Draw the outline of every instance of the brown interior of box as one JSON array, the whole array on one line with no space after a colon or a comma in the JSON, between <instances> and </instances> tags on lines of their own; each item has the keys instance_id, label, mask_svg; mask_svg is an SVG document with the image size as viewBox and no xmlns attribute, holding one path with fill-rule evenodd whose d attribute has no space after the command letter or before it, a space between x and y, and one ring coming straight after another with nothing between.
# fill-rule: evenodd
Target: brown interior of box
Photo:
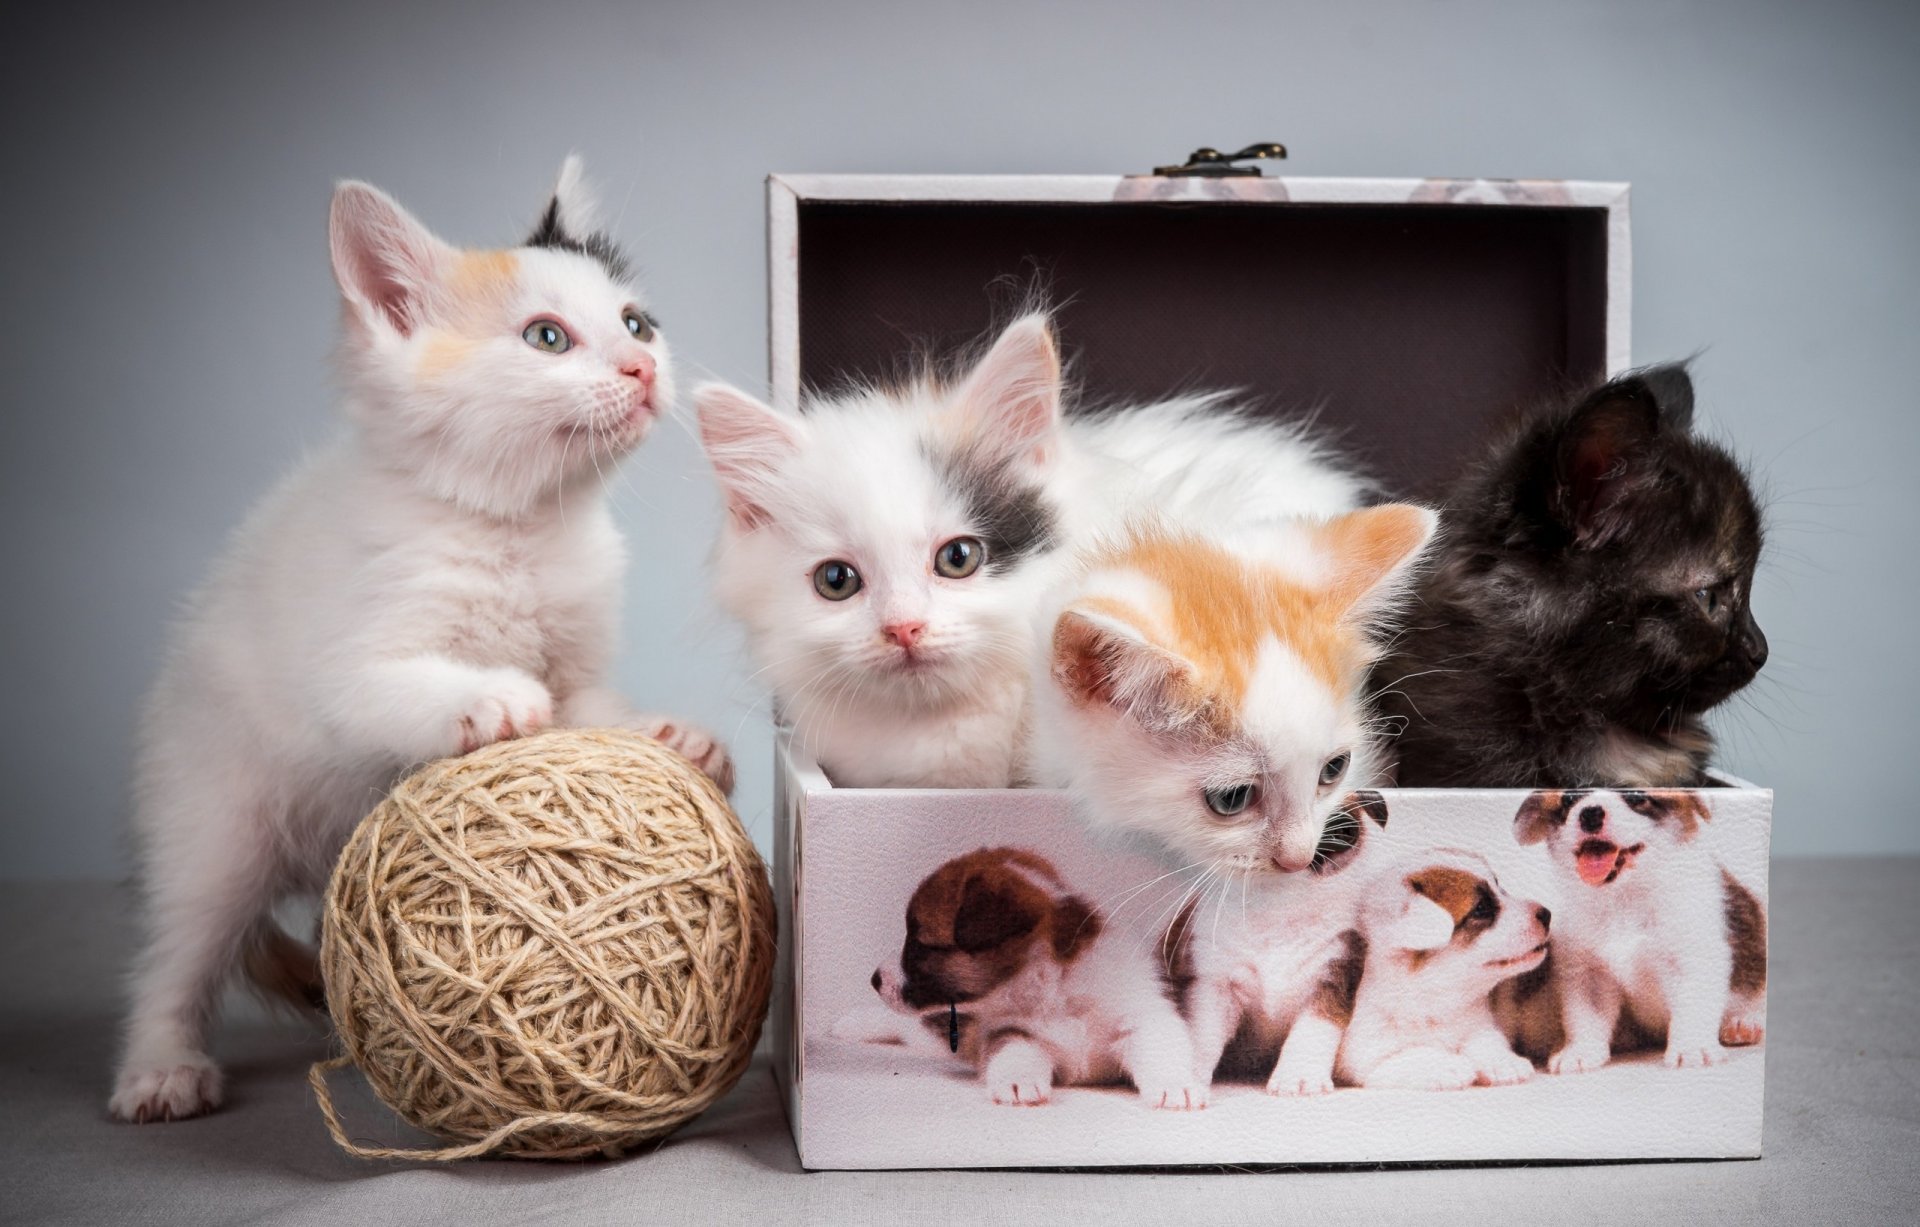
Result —
<instances>
[{"instance_id":1,"label":"brown interior of box","mask_svg":"<svg viewBox=\"0 0 1920 1227\"><path fill-rule=\"evenodd\" d=\"M894 203L800 203L800 375L809 388L898 375L915 354L951 352L1004 320L1034 288L1059 305L1060 331L1075 376L1093 401L1136 400L1201 388L1238 387L1279 413L1317 409L1344 447L1398 495L1432 494L1475 449L1493 420L1605 372L1607 213L1601 208L1449 205Z\"/></svg>"}]
</instances>

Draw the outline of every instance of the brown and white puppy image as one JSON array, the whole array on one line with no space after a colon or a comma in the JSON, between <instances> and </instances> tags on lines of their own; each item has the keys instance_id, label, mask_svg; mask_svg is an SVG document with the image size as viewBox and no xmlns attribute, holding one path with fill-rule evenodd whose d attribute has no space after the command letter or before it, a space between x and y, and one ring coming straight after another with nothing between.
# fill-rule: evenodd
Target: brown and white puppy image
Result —
<instances>
[{"instance_id":1,"label":"brown and white puppy image","mask_svg":"<svg viewBox=\"0 0 1920 1227\"><path fill-rule=\"evenodd\" d=\"M1386 826L1389 811L1381 793L1363 789L1347 794L1328 822L1310 865L1302 871L1248 878L1244 896L1237 890L1188 907L1175 919L1163 941L1168 983L1191 1029L1197 1078L1209 1084L1216 1075L1261 1077L1269 1094L1289 1096L1321 1094L1333 1090L1335 1061L1347 1026L1362 965L1362 947L1354 926L1368 880L1373 828Z\"/></svg>"},{"instance_id":2,"label":"brown and white puppy image","mask_svg":"<svg viewBox=\"0 0 1920 1227\"><path fill-rule=\"evenodd\" d=\"M1205 1107L1207 1083L1194 1077L1189 1034L1153 965L1152 944L1109 932L1101 914L1068 888L1050 862L1029 850L1002 847L979 850L947 861L922 882L910 899L900 965L875 970L872 986L891 1008L916 1017L979 1072L994 1103L1013 1105L1045 1104L1056 1086L1131 1082L1149 1107L1185 1110Z\"/></svg>"},{"instance_id":3,"label":"brown and white puppy image","mask_svg":"<svg viewBox=\"0 0 1920 1227\"><path fill-rule=\"evenodd\" d=\"M1437 1090L1522 1082L1533 1074L1533 1063L1513 1050L1490 1002L1491 993L1503 982L1538 967L1547 956L1551 914L1545 906L1507 893L1481 856L1455 849L1436 849L1419 854L1377 880L1360 915L1360 934L1366 945L1365 964L1336 1068L1340 1082L1358 1086Z\"/></svg>"},{"instance_id":4,"label":"brown and white puppy image","mask_svg":"<svg viewBox=\"0 0 1920 1227\"><path fill-rule=\"evenodd\" d=\"M1664 1047L1667 1066L1706 1066L1726 1059L1728 1046L1756 1044L1763 1038L1766 961L1765 913L1761 904L1697 839L1711 812L1701 794L1690 790L1571 790L1535 792L1516 815L1516 836L1522 844L1545 843L1555 868L1568 883L1553 946L1554 975L1562 1016L1562 1042L1547 1060L1550 1072L1565 1073L1599 1068L1635 1034Z\"/></svg>"}]
</instances>

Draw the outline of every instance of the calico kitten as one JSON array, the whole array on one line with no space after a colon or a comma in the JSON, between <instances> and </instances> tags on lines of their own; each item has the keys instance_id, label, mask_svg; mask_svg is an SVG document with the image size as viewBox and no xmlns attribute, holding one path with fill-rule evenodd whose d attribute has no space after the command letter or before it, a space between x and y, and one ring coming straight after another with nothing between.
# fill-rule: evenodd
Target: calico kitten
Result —
<instances>
[{"instance_id":1,"label":"calico kitten","mask_svg":"<svg viewBox=\"0 0 1920 1227\"><path fill-rule=\"evenodd\" d=\"M1097 831L1142 838L1193 879L1187 889L1200 897L1168 930L1168 972L1192 1031L1203 1086L1236 1034L1252 1046L1273 1094L1329 1091L1356 959L1351 937L1362 875L1343 872L1364 846L1365 814L1385 823L1384 799L1364 791L1378 779L1384 758L1363 699L1367 671L1377 655L1381 620L1411 583L1412 569L1435 529L1436 515L1422 508L1389 504L1322 522L1282 522L1220 538L1143 528L1094 555L1085 573L1066 586L1035 673L1035 775L1072 793L1078 813Z\"/></svg>"},{"instance_id":2,"label":"calico kitten","mask_svg":"<svg viewBox=\"0 0 1920 1227\"><path fill-rule=\"evenodd\" d=\"M670 352L617 250L593 228L577 160L569 159L538 227L523 247L467 252L446 244L374 187L342 183L331 202L331 256L344 303L341 355L350 430L282 483L245 521L177 628L143 723L134 818L148 911L148 942L136 965L126 1047L109 1109L125 1121L180 1120L219 1105L223 1078L205 1048L220 988L239 965L260 985L297 997L318 988L312 953L276 928L270 911L280 897L321 887L347 834L407 766L556 725L629 725L675 746L725 785L731 768L717 741L679 720L637 714L601 680L612 650L624 554L603 494L603 477L672 402Z\"/></svg>"},{"instance_id":3,"label":"calico kitten","mask_svg":"<svg viewBox=\"0 0 1920 1227\"><path fill-rule=\"evenodd\" d=\"M725 495L727 514L714 565L718 600L745 627L750 647L798 741L841 786L1003 787L1025 778L1018 751L1027 694L1027 666L1035 605L1075 546L1145 506L1181 522L1228 523L1301 512L1333 513L1357 506L1363 487L1294 428L1254 419L1212 395L1096 414L1068 412L1058 350L1045 315L1030 315L1011 324L973 368L954 380L928 375L896 388L863 388L811 400L800 418L781 414L728 386L697 391L701 436Z\"/></svg>"},{"instance_id":4,"label":"calico kitten","mask_svg":"<svg viewBox=\"0 0 1920 1227\"><path fill-rule=\"evenodd\" d=\"M1694 388L1683 366L1668 365L1628 374L1527 422L1460 483L1446 512L1444 543L1409 615L1407 634L1376 670L1383 712L1399 719L1397 782L1404 786L1677 786L1702 784L1713 742L1700 717L1750 682L1767 659L1767 642L1749 607L1752 581L1762 542L1761 514L1743 470L1724 449L1691 433Z\"/></svg>"}]
</instances>

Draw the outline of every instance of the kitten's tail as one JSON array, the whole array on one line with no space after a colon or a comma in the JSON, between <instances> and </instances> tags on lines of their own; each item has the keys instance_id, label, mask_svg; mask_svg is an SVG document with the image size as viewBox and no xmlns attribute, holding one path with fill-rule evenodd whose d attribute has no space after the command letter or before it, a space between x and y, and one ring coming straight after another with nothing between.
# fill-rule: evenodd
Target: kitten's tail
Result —
<instances>
[{"instance_id":1,"label":"kitten's tail","mask_svg":"<svg viewBox=\"0 0 1920 1227\"><path fill-rule=\"evenodd\" d=\"M248 934L242 960L242 966L250 987L270 1005L289 1005L299 1010L311 1010L326 1014L327 1006L317 952L313 946L292 937L270 919L253 928Z\"/></svg>"}]
</instances>

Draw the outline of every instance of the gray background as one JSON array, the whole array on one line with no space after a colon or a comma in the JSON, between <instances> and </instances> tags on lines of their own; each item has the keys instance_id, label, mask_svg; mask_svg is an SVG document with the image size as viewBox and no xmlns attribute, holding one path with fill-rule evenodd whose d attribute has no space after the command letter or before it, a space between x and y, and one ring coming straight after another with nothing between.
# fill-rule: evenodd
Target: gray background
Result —
<instances>
[{"instance_id":1,"label":"gray background","mask_svg":"<svg viewBox=\"0 0 1920 1227\"><path fill-rule=\"evenodd\" d=\"M0 877L79 878L122 873L130 732L171 612L252 501L332 424L328 361L336 309L323 238L330 182L349 175L381 183L452 240L489 245L517 237L568 148L586 153L693 381L701 368L759 389L765 380L762 178L768 171L1130 172L1200 145L1282 138L1296 151L1289 174L1594 177L1634 183L1635 356L1642 361L1693 353L1708 423L1752 459L1771 498L1773 538L1756 599L1775 657L1750 697L1719 720L1731 769L1778 788L1778 852L1920 852L1901 767L1915 740L1912 546L1919 454L1910 353L1920 327L1915 202L1920 199L1920 8L1889 3L1181 4L1158 9L981 1L917 13L899 5L384 5L63 7L10 16L4 55L4 291L0 293L0 576L0 767L7 827ZM670 426L627 466L618 504L635 552L619 681L641 701L704 719L730 737L743 764L742 814L764 836L769 798L769 727L735 641L714 619L701 568L718 505L691 437Z\"/></svg>"}]
</instances>

